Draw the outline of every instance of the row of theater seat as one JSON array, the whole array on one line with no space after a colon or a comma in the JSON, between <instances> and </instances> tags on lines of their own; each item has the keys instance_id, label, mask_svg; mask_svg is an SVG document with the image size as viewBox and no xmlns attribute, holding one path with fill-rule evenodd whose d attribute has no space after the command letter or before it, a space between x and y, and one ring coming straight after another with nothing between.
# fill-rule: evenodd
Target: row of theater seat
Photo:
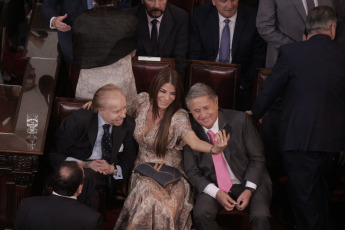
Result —
<instances>
[{"instance_id":1,"label":"row of theater seat","mask_svg":"<svg viewBox=\"0 0 345 230\"><path fill-rule=\"evenodd\" d=\"M184 84L185 92L187 92L192 85L198 82L201 82L211 86L215 91L219 97L219 104L220 108L229 109L239 109L238 97L240 89L240 85L241 69L240 65L229 63L212 62L195 60L188 61ZM168 67L166 66L174 67L175 65L174 59L166 58L162 58L161 61L156 61L138 60L138 57L133 57L132 62L132 66L137 88L137 92L148 92L150 83L155 75L163 68ZM256 76L253 77L253 102L260 87L261 88L264 81L271 71L270 69L258 69ZM71 82L74 90L78 81L79 71L72 71Z\"/></svg>"}]
</instances>

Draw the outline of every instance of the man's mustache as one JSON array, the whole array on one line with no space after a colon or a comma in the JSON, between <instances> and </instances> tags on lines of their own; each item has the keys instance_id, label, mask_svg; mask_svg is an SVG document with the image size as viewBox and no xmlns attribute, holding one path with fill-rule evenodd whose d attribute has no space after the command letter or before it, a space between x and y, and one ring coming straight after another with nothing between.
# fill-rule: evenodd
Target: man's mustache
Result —
<instances>
[{"instance_id":1,"label":"man's mustache","mask_svg":"<svg viewBox=\"0 0 345 230\"><path fill-rule=\"evenodd\" d=\"M157 11L161 12L163 15L164 11L158 8L155 8L150 11L151 13Z\"/></svg>"}]
</instances>

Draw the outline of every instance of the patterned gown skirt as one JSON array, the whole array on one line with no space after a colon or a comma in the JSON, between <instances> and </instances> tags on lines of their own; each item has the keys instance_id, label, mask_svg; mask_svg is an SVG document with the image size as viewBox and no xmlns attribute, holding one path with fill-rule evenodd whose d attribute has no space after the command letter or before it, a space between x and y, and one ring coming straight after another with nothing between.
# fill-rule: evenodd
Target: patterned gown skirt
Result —
<instances>
[{"instance_id":1,"label":"patterned gown skirt","mask_svg":"<svg viewBox=\"0 0 345 230\"><path fill-rule=\"evenodd\" d=\"M125 202L121 213L113 230L119 229L156 230L190 230L192 222L191 219L191 211L193 207L193 198L190 190L190 186L186 179L182 178L178 183L174 185L170 191L165 189L156 182L150 179L141 177L136 173L133 173L131 180L131 190Z\"/></svg>"}]
</instances>

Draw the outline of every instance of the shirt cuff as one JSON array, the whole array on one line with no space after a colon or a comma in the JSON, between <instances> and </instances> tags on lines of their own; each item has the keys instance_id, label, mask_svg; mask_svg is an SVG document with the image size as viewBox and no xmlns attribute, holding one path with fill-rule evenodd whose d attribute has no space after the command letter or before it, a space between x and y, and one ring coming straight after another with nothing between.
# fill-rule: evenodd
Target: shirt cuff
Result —
<instances>
[{"instance_id":1,"label":"shirt cuff","mask_svg":"<svg viewBox=\"0 0 345 230\"><path fill-rule=\"evenodd\" d=\"M248 187L252 188L256 190L257 186L257 185L249 181L246 182L246 187Z\"/></svg>"},{"instance_id":2,"label":"shirt cuff","mask_svg":"<svg viewBox=\"0 0 345 230\"><path fill-rule=\"evenodd\" d=\"M118 173L114 174L113 178L116 180L123 179L123 176L121 166L117 165L116 164L117 172Z\"/></svg>"},{"instance_id":3,"label":"shirt cuff","mask_svg":"<svg viewBox=\"0 0 345 230\"><path fill-rule=\"evenodd\" d=\"M216 199L216 195L219 190L220 190L215 184L211 183L207 185L203 191L203 192Z\"/></svg>"},{"instance_id":4,"label":"shirt cuff","mask_svg":"<svg viewBox=\"0 0 345 230\"><path fill-rule=\"evenodd\" d=\"M81 160L71 157L67 157L65 161L75 161L79 163L81 162Z\"/></svg>"},{"instance_id":5,"label":"shirt cuff","mask_svg":"<svg viewBox=\"0 0 345 230\"><path fill-rule=\"evenodd\" d=\"M52 17L50 20L50 25L49 23L50 29L55 29L57 28L53 26L52 23L53 19L57 17Z\"/></svg>"}]
</instances>

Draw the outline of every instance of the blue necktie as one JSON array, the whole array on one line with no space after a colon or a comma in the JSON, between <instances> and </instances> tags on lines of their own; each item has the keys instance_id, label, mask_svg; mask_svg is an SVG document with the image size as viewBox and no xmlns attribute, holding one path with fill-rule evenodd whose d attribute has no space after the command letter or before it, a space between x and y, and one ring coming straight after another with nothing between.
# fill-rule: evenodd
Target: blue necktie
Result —
<instances>
[{"instance_id":1,"label":"blue necktie","mask_svg":"<svg viewBox=\"0 0 345 230\"><path fill-rule=\"evenodd\" d=\"M230 61L230 33L229 24L230 20L228 19L224 19L225 25L222 32L220 47L219 52L219 61L222 62L229 63Z\"/></svg>"},{"instance_id":2,"label":"blue necktie","mask_svg":"<svg viewBox=\"0 0 345 230\"><path fill-rule=\"evenodd\" d=\"M102 159L103 159L110 164L112 151L112 143L111 136L109 131L110 125L108 124L104 124L103 126L104 132L101 143L102 153ZM112 177L113 176L109 175L107 177L107 184L110 189L112 178Z\"/></svg>"},{"instance_id":3,"label":"blue necktie","mask_svg":"<svg viewBox=\"0 0 345 230\"><path fill-rule=\"evenodd\" d=\"M94 8L94 4L93 0L87 0L87 5L89 10L90 9Z\"/></svg>"}]
</instances>

